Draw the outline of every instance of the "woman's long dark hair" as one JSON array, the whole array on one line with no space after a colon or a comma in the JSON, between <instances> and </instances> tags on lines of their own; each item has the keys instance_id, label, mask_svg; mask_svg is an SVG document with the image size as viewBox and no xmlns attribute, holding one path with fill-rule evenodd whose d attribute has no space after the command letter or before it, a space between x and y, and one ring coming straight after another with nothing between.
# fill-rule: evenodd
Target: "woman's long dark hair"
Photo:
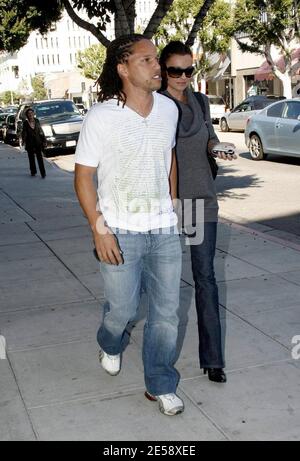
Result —
<instances>
[{"instance_id":1,"label":"woman's long dark hair","mask_svg":"<svg viewBox=\"0 0 300 461\"><path fill-rule=\"evenodd\" d=\"M160 57L159 63L160 63L162 75L162 82L161 91L166 90L168 85L167 82L166 63L169 58L174 55L181 55L183 56L188 54L193 58L193 54L190 48L185 44L179 41L171 41L165 46L161 52Z\"/></svg>"},{"instance_id":2,"label":"woman's long dark hair","mask_svg":"<svg viewBox=\"0 0 300 461\"><path fill-rule=\"evenodd\" d=\"M131 34L129 35L121 36L116 39L108 46L106 58L101 75L99 77L96 83L100 86L100 91L98 95L98 101L102 102L112 98L116 98L125 104L126 102L126 96L123 90L123 84L121 79L118 74L117 65L125 62L132 52L133 45L138 42L146 38L140 34Z\"/></svg>"}]
</instances>

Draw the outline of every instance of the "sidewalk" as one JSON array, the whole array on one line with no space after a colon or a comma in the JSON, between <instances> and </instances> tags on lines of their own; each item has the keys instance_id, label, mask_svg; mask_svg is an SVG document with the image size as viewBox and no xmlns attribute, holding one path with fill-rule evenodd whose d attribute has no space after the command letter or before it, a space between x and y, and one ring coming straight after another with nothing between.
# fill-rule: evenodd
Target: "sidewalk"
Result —
<instances>
[{"instance_id":1,"label":"sidewalk","mask_svg":"<svg viewBox=\"0 0 300 461\"><path fill-rule=\"evenodd\" d=\"M181 378L178 393L185 401L185 412L175 417L161 415L157 405L145 399L141 355L143 321L133 330L131 342L124 355L121 373L115 377L108 376L99 365L96 336L104 295L97 262L93 256L90 232L77 202L73 188L73 174L62 171L52 164L46 163L47 179L29 177L26 157L13 148L0 143L0 334L6 338L8 358L0 360L0 440L97 440L142 441L263 440L300 440L300 361L292 358L292 338L300 333L300 245L277 238L224 221L220 221L216 260L216 274L219 286L228 382L224 385L213 384L200 371L198 361L198 340L192 278L188 248L183 246L183 266L181 296L182 323L180 329L180 344L182 348L177 365Z\"/></svg>"}]
</instances>

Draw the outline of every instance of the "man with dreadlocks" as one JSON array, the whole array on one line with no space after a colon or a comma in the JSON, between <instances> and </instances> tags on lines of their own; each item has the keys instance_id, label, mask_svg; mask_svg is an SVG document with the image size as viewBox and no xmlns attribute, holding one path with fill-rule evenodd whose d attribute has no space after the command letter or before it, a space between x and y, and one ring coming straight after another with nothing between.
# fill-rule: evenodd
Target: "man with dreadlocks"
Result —
<instances>
[{"instance_id":1,"label":"man with dreadlocks","mask_svg":"<svg viewBox=\"0 0 300 461\"><path fill-rule=\"evenodd\" d=\"M136 317L140 301L141 285L146 290L148 301L147 317L144 330L143 351L144 374L146 389L145 396L150 400L157 401L162 412L167 415L176 415L184 410L183 401L175 394L179 376L174 366L175 362L179 320L178 316L181 267L181 247L176 226L177 220L171 200L177 198L177 171L174 151L178 114L177 108L174 102L155 92L161 87L161 76L156 49L152 42L141 35L133 34L117 38L108 47L106 60L98 82L100 86L99 102L88 113L83 124L76 152L75 187L82 208L89 220L104 282L106 301L103 320L97 336L100 347L100 364L111 375L117 375L120 370L126 328ZM98 191L95 187L93 177L97 171Z\"/></svg>"}]
</instances>

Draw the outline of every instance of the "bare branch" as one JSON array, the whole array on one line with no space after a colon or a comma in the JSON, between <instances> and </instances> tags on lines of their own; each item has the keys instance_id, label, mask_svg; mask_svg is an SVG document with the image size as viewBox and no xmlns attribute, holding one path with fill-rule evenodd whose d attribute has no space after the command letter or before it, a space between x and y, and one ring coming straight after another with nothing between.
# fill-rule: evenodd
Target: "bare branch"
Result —
<instances>
[{"instance_id":1,"label":"bare branch","mask_svg":"<svg viewBox=\"0 0 300 461\"><path fill-rule=\"evenodd\" d=\"M101 43L107 48L110 43L110 41L99 31L95 25L84 20L77 15L71 5L69 1L70 0L62 0L62 3L71 19L80 27L92 33L97 39Z\"/></svg>"}]
</instances>

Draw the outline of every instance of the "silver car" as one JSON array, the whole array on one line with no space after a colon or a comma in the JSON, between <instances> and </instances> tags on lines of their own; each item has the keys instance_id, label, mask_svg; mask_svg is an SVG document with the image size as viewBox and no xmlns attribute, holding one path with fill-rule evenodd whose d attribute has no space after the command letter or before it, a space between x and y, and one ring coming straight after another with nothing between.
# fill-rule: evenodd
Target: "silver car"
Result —
<instances>
[{"instance_id":1,"label":"silver car","mask_svg":"<svg viewBox=\"0 0 300 461\"><path fill-rule=\"evenodd\" d=\"M271 105L252 117L248 122L245 132L245 142L250 151L251 156L253 160L261 160L265 158L266 154L273 154L300 157L300 98L294 98L278 102Z\"/></svg>"},{"instance_id":2,"label":"silver car","mask_svg":"<svg viewBox=\"0 0 300 461\"><path fill-rule=\"evenodd\" d=\"M221 131L226 132L231 131L244 131L246 127L248 119L252 116L259 112L266 107L279 99L284 99L283 97L258 95L256 96L250 96L237 106L230 112L223 114L220 119L220 127Z\"/></svg>"}]
</instances>

